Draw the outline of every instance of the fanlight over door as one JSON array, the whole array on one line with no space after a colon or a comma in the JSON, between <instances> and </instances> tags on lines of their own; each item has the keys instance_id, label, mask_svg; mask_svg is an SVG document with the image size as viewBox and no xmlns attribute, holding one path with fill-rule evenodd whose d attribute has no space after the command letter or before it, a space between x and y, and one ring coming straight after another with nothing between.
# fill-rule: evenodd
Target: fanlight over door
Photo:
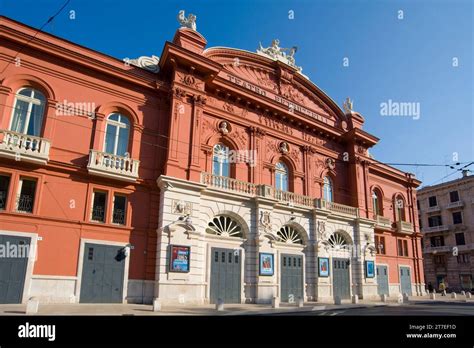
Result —
<instances>
[{"instance_id":1,"label":"fanlight over door","mask_svg":"<svg viewBox=\"0 0 474 348\"><path fill-rule=\"evenodd\" d=\"M213 234L225 237L236 237L243 238L243 232L241 226L236 221L231 218L227 216L218 216L213 218L213 219L208 225L206 232L210 234Z\"/></svg>"},{"instance_id":2,"label":"fanlight over door","mask_svg":"<svg viewBox=\"0 0 474 348\"><path fill-rule=\"evenodd\" d=\"M283 226L277 233L278 236L280 241L285 243L292 244L303 244L303 241L299 233L293 228L289 226Z\"/></svg>"}]
</instances>

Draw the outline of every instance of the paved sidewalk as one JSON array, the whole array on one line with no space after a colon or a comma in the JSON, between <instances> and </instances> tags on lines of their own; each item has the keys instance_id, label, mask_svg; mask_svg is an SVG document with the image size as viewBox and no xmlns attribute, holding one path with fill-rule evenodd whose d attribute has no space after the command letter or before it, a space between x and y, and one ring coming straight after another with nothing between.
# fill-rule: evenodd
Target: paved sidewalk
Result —
<instances>
[{"instance_id":1,"label":"paved sidewalk","mask_svg":"<svg viewBox=\"0 0 474 348\"><path fill-rule=\"evenodd\" d=\"M169 306L163 305L161 312L153 312L153 308L151 305L129 304L40 304L37 315L72 315L76 316L85 315L108 315L125 316L134 315L138 316L155 315L249 315L289 314L294 313L316 311L347 310L373 307L394 306L401 306L397 302L396 298L389 298L386 303L376 301L364 300L360 300L358 304L353 304L349 301L345 301L340 305L335 305L331 303L307 302L303 307L287 304L281 304L279 309L273 309L271 305L253 304L226 304L224 311L216 311L215 305L179 305ZM454 299L447 297L437 297L436 300L430 300L428 296L412 297L408 303L402 305L410 305L446 302L444 303L465 302L465 300L460 298ZM18 304L0 304L0 315L25 315L26 309L26 305ZM472 299L468 302L474 302Z\"/></svg>"}]
</instances>

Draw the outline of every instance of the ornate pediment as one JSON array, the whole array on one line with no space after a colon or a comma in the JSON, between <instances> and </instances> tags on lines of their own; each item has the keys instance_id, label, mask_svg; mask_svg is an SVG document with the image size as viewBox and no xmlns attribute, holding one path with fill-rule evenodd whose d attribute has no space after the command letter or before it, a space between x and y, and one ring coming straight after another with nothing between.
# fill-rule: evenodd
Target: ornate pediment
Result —
<instances>
[{"instance_id":1,"label":"ornate pediment","mask_svg":"<svg viewBox=\"0 0 474 348\"><path fill-rule=\"evenodd\" d=\"M295 68L278 60L271 62L263 55L241 50L222 47L215 47L203 51L206 57L222 65L223 69L219 74L222 78L255 93L277 101L280 104L287 106L290 112L299 112L321 121L337 127L345 118L343 111L323 92L307 79L301 76Z\"/></svg>"}]
</instances>

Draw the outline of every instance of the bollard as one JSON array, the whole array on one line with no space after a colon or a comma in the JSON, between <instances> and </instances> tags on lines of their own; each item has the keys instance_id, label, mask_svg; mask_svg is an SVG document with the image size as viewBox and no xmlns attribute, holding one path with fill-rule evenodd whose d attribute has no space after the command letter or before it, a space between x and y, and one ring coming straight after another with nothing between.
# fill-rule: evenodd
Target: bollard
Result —
<instances>
[{"instance_id":1,"label":"bollard","mask_svg":"<svg viewBox=\"0 0 474 348\"><path fill-rule=\"evenodd\" d=\"M404 296L401 294L400 293L397 297L397 303L402 304L404 301Z\"/></svg>"},{"instance_id":2,"label":"bollard","mask_svg":"<svg viewBox=\"0 0 474 348\"><path fill-rule=\"evenodd\" d=\"M273 297L272 300L272 308L279 308L280 302L278 297Z\"/></svg>"},{"instance_id":3,"label":"bollard","mask_svg":"<svg viewBox=\"0 0 474 348\"><path fill-rule=\"evenodd\" d=\"M37 298L33 297L28 300L26 310L26 314L34 314L38 313L39 305L39 301Z\"/></svg>"},{"instance_id":4,"label":"bollard","mask_svg":"<svg viewBox=\"0 0 474 348\"><path fill-rule=\"evenodd\" d=\"M471 296L472 298L471 292L466 292L466 299L471 299Z\"/></svg>"},{"instance_id":5,"label":"bollard","mask_svg":"<svg viewBox=\"0 0 474 348\"><path fill-rule=\"evenodd\" d=\"M442 292L442 296L446 296L447 295L446 290L443 290Z\"/></svg>"},{"instance_id":6,"label":"bollard","mask_svg":"<svg viewBox=\"0 0 474 348\"><path fill-rule=\"evenodd\" d=\"M457 297L457 295L454 291L453 293L452 291L451 296L452 299L456 299Z\"/></svg>"},{"instance_id":7,"label":"bollard","mask_svg":"<svg viewBox=\"0 0 474 348\"><path fill-rule=\"evenodd\" d=\"M219 298L216 304L216 310L219 311L223 311L224 309L224 302L223 300Z\"/></svg>"},{"instance_id":8,"label":"bollard","mask_svg":"<svg viewBox=\"0 0 474 348\"><path fill-rule=\"evenodd\" d=\"M466 292L465 291L461 291L461 296L465 296L466 294Z\"/></svg>"},{"instance_id":9,"label":"bollard","mask_svg":"<svg viewBox=\"0 0 474 348\"><path fill-rule=\"evenodd\" d=\"M304 301L302 297L298 297L297 306L301 308L302 307L304 306Z\"/></svg>"},{"instance_id":10,"label":"bollard","mask_svg":"<svg viewBox=\"0 0 474 348\"><path fill-rule=\"evenodd\" d=\"M381 301L385 303L386 301L387 303L387 295L386 294L382 294L381 296L380 294L381 300Z\"/></svg>"},{"instance_id":11,"label":"bollard","mask_svg":"<svg viewBox=\"0 0 474 348\"><path fill-rule=\"evenodd\" d=\"M405 303L409 302L409 295L406 293L404 293L403 296L403 302L407 302Z\"/></svg>"},{"instance_id":12,"label":"bollard","mask_svg":"<svg viewBox=\"0 0 474 348\"><path fill-rule=\"evenodd\" d=\"M162 311L161 310L161 303L158 298L154 299L153 304L153 311L156 312Z\"/></svg>"},{"instance_id":13,"label":"bollard","mask_svg":"<svg viewBox=\"0 0 474 348\"><path fill-rule=\"evenodd\" d=\"M342 301L340 296L336 296L334 302L335 305L341 305Z\"/></svg>"},{"instance_id":14,"label":"bollard","mask_svg":"<svg viewBox=\"0 0 474 348\"><path fill-rule=\"evenodd\" d=\"M358 304L359 300L358 295L357 296L356 294L352 296L352 303L354 304Z\"/></svg>"},{"instance_id":15,"label":"bollard","mask_svg":"<svg viewBox=\"0 0 474 348\"><path fill-rule=\"evenodd\" d=\"M431 294L430 292L430 298L431 300L435 300L436 299L436 295L433 291Z\"/></svg>"}]
</instances>

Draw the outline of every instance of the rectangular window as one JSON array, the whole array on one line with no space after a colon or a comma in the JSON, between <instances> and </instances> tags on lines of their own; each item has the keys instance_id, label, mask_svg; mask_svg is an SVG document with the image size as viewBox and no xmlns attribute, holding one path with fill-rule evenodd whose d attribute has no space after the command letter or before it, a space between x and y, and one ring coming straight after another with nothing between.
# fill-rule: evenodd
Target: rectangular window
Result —
<instances>
[{"instance_id":1,"label":"rectangular window","mask_svg":"<svg viewBox=\"0 0 474 348\"><path fill-rule=\"evenodd\" d=\"M422 220L423 219L419 218L419 228L422 228Z\"/></svg>"},{"instance_id":2,"label":"rectangular window","mask_svg":"<svg viewBox=\"0 0 474 348\"><path fill-rule=\"evenodd\" d=\"M464 233L456 233L455 235L456 245L465 245L465 240Z\"/></svg>"},{"instance_id":3,"label":"rectangular window","mask_svg":"<svg viewBox=\"0 0 474 348\"><path fill-rule=\"evenodd\" d=\"M403 256L407 256L408 258L408 242L407 240L403 240Z\"/></svg>"},{"instance_id":4,"label":"rectangular window","mask_svg":"<svg viewBox=\"0 0 474 348\"><path fill-rule=\"evenodd\" d=\"M385 237L381 236L375 236L376 250L377 253L380 254L386 254L385 245Z\"/></svg>"},{"instance_id":5,"label":"rectangular window","mask_svg":"<svg viewBox=\"0 0 474 348\"><path fill-rule=\"evenodd\" d=\"M420 210L420 201L419 200L415 201L417 202L417 209Z\"/></svg>"},{"instance_id":6,"label":"rectangular window","mask_svg":"<svg viewBox=\"0 0 474 348\"><path fill-rule=\"evenodd\" d=\"M444 238L445 237L441 236L430 237L431 247L437 247L444 246Z\"/></svg>"},{"instance_id":7,"label":"rectangular window","mask_svg":"<svg viewBox=\"0 0 474 348\"><path fill-rule=\"evenodd\" d=\"M33 179L21 178L19 184L19 193L17 199L16 206L16 210L20 212L33 213L33 207L34 203L36 188L36 180Z\"/></svg>"},{"instance_id":8,"label":"rectangular window","mask_svg":"<svg viewBox=\"0 0 474 348\"><path fill-rule=\"evenodd\" d=\"M398 239L398 254L399 256L403 256L403 241L400 239Z\"/></svg>"},{"instance_id":9,"label":"rectangular window","mask_svg":"<svg viewBox=\"0 0 474 348\"><path fill-rule=\"evenodd\" d=\"M457 257L457 262L461 264L469 264L470 262L470 255L466 253L462 253L464 254L459 254Z\"/></svg>"},{"instance_id":10,"label":"rectangular window","mask_svg":"<svg viewBox=\"0 0 474 348\"><path fill-rule=\"evenodd\" d=\"M0 175L0 210L2 210L6 209L6 205L8 196L8 193L10 181L10 177L5 175Z\"/></svg>"},{"instance_id":11,"label":"rectangular window","mask_svg":"<svg viewBox=\"0 0 474 348\"><path fill-rule=\"evenodd\" d=\"M445 255L438 255L434 256L434 263L437 265L444 265L446 264L446 260Z\"/></svg>"},{"instance_id":12,"label":"rectangular window","mask_svg":"<svg viewBox=\"0 0 474 348\"><path fill-rule=\"evenodd\" d=\"M428 221L429 227L434 227L443 225L442 224L442 220L440 215L434 215L436 216L432 216L428 217Z\"/></svg>"},{"instance_id":13,"label":"rectangular window","mask_svg":"<svg viewBox=\"0 0 474 348\"><path fill-rule=\"evenodd\" d=\"M458 191L454 191L450 192L450 201L451 203L458 202L459 200L459 196Z\"/></svg>"},{"instance_id":14,"label":"rectangular window","mask_svg":"<svg viewBox=\"0 0 474 348\"><path fill-rule=\"evenodd\" d=\"M459 212L453 212L452 214L453 220L453 224L462 224L462 214L459 210Z\"/></svg>"},{"instance_id":15,"label":"rectangular window","mask_svg":"<svg viewBox=\"0 0 474 348\"><path fill-rule=\"evenodd\" d=\"M429 198L429 207L433 207L437 206L437 200L436 196L432 196L430 197Z\"/></svg>"},{"instance_id":16,"label":"rectangular window","mask_svg":"<svg viewBox=\"0 0 474 348\"><path fill-rule=\"evenodd\" d=\"M99 191L94 191L93 196L93 201L91 219L93 221L101 222L105 222L106 203L107 201L107 193Z\"/></svg>"},{"instance_id":17,"label":"rectangular window","mask_svg":"<svg viewBox=\"0 0 474 348\"><path fill-rule=\"evenodd\" d=\"M112 223L116 224L125 225L126 207L126 197L122 195L117 195L117 193L114 197L113 208L113 212Z\"/></svg>"}]
</instances>

